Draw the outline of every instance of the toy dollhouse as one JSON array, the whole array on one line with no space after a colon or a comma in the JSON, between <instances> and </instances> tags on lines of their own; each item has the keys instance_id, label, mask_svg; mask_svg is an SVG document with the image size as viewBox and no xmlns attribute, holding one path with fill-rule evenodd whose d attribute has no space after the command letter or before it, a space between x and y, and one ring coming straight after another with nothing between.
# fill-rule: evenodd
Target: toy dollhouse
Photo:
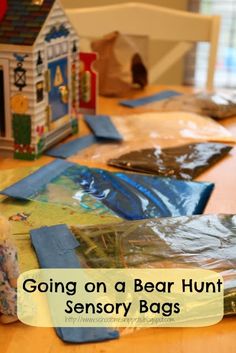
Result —
<instances>
[{"instance_id":1,"label":"toy dollhouse","mask_svg":"<svg viewBox=\"0 0 236 353\"><path fill-rule=\"evenodd\" d=\"M2 19L0 23L0 150L13 151L15 158L26 159L35 159L46 149L68 135L77 132L78 124L78 96L79 59L78 50L79 38L66 15L59 0L8 0L2 11Z\"/></svg>"}]
</instances>

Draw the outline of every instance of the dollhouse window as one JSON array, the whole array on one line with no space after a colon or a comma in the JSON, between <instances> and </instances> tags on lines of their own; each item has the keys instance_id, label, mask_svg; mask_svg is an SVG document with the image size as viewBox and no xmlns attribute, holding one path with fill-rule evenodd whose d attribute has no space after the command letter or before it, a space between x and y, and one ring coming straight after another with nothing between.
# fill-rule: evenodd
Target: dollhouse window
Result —
<instances>
[{"instance_id":1,"label":"dollhouse window","mask_svg":"<svg viewBox=\"0 0 236 353\"><path fill-rule=\"evenodd\" d=\"M55 56L60 56L61 52L61 45L60 44L56 44L55 47Z\"/></svg>"},{"instance_id":2,"label":"dollhouse window","mask_svg":"<svg viewBox=\"0 0 236 353\"><path fill-rule=\"evenodd\" d=\"M53 47L54 46L48 46L47 53L48 59L52 59L53 57L53 52L54 54Z\"/></svg>"},{"instance_id":3,"label":"dollhouse window","mask_svg":"<svg viewBox=\"0 0 236 353\"><path fill-rule=\"evenodd\" d=\"M60 43L56 43L52 45L48 45L47 50L47 56L48 60L52 60L61 56L64 56L68 54L68 42L66 41L64 41Z\"/></svg>"},{"instance_id":4,"label":"dollhouse window","mask_svg":"<svg viewBox=\"0 0 236 353\"><path fill-rule=\"evenodd\" d=\"M68 51L68 43L67 42L63 42L62 45L62 50L63 54L66 54Z\"/></svg>"}]
</instances>

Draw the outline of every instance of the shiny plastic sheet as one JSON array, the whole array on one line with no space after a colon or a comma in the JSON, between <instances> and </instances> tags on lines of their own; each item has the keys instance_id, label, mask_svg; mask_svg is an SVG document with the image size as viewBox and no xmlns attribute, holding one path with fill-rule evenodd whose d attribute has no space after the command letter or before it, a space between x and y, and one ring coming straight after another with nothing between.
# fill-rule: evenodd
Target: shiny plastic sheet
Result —
<instances>
[{"instance_id":1,"label":"shiny plastic sheet","mask_svg":"<svg viewBox=\"0 0 236 353\"><path fill-rule=\"evenodd\" d=\"M114 213L126 219L141 219L157 217L162 217L198 214L202 213L211 194L214 185L211 183L193 182L178 180L171 178L161 178L149 175L148 176L134 173L112 173L102 169L96 169L85 167L69 162L62 160L56 160L51 163L39 169L29 176L1 191L2 194L8 196L20 199L25 199L58 204L68 206L78 211L91 211L103 215Z\"/></svg>"},{"instance_id":2,"label":"shiny plastic sheet","mask_svg":"<svg viewBox=\"0 0 236 353\"><path fill-rule=\"evenodd\" d=\"M76 164L63 160L58 159L38 169L31 174L23 178L19 178L18 182L4 184L2 185L7 186L0 191L1 194L9 197L21 200L32 200L71 208L71 212L78 212L83 216L92 214L98 216L114 216L116 215L100 201L87 193L85 193L81 185L72 178L71 174L75 174L75 170L79 171L81 167ZM11 172L12 182L14 179ZM15 171L13 175L18 172Z\"/></svg>"},{"instance_id":3,"label":"shiny plastic sheet","mask_svg":"<svg viewBox=\"0 0 236 353\"><path fill-rule=\"evenodd\" d=\"M133 173L113 173L100 169L94 169L85 167L81 167L70 171L71 178L83 188L86 194L92 195L119 216L126 219L133 220L157 217L162 217L197 214L201 214L203 211L213 189L213 184L207 183L188 182L169 178L160 178L152 176L146 176Z\"/></svg>"},{"instance_id":4,"label":"shiny plastic sheet","mask_svg":"<svg viewBox=\"0 0 236 353\"><path fill-rule=\"evenodd\" d=\"M165 100L160 101L151 103L144 107L150 111L164 111L168 112L173 111L185 111L205 115L212 117L216 119L221 119L231 117L236 115L236 96L235 92L231 93L227 92L214 92L212 93L202 92L195 94L188 94L179 96L171 97Z\"/></svg>"},{"instance_id":5,"label":"shiny plastic sheet","mask_svg":"<svg viewBox=\"0 0 236 353\"><path fill-rule=\"evenodd\" d=\"M236 314L236 215L203 215L199 216L153 219L141 221L125 221L120 223L86 227L74 227L71 229L80 242L79 255L82 265L94 268L121 268L125 267L132 268L200 268L217 271L224 277L225 292L224 297L225 300L224 305L225 315L229 315Z\"/></svg>"},{"instance_id":6,"label":"shiny plastic sheet","mask_svg":"<svg viewBox=\"0 0 236 353\"><path fill-rule=\"evenodd\" d=\"M217 122L210 118L191 113L182 112L160 113L156 113L150 112L150 113L122 116L111 116L111 120L123 137L122 143L117 143L95 144L81 151L70 159L81 164L88 164L92 166L105 165L110 158L117 158L121 155L133 151L142 149L164 147L169 147L189 143L206 141L215 142L236 142L236 138L230 132Z\"/></svg>"},{"instance_id":7,"label":"shiny plastic sheet","mask_svg":"<svg viewBox=\"0 0 236 353\"><path fill-rule=\"evenodd\" d=\"M43 226L51 226L60 223L64 223L69 226L79 224L82 225L117 222L121 219L110 212L105 213L107 214L94 211L90 212L89 209L81 207L74 210L62 204L58 205L50 203L31 201L27 202L10 198L8 197L0 196L0 213L10 220L12 231L12 239L18 250L18 259L21 272L27 271L38 268L38 263L34 252L30 243L29 234L30 230L42 227ZM31 168L21 168L5 170L1 170L0 179L0 188L3 189L29 175L34 172L37 168L29 167Z\"/></svg>"},{"instance_id":8,"label":"shiny plastic sheet","mask_svg":"<svg viewBox=\"0 0 236 353\"><path fill-rule=\"evenodd\" d=\"M167 176L179 179L189 180L193 179L228 154L232 147L224 144L214 143L194 143L168 148L154 148L135 151L123 155L116 159L110 159L108 162L109 165L133 171L155 174L161 176Z\"/></svg>"}]
</instances>

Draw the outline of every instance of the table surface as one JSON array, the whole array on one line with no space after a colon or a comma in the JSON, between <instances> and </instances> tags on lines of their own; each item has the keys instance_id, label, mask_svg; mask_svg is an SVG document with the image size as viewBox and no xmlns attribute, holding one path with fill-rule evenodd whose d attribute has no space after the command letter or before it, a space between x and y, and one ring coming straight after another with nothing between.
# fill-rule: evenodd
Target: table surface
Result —
<instances>
[{"instance_id":1,"label":"table surface","mask_svg":"<svg viewBox=\"0 0 236 353\"><path fill-rule=\"evenodd\" d=\"M23 351L26 353L61 353L104 353L129 352L135 350L136 353L142 353L146 351L150 353L190 353L210 352L219 353L236 353L235 335L236 329L236 317L223 319L220 323L209 327L197 328L152 328L137 330L133 334L128 334L117 340L102 343L78 345L71 345L63 343L56 335L55 331L51 328L38 328L26 326L19 322L8 326L0 326L0 351L4 353L17 353ZM236 149L234 148L230 153L230 155L206 172L201 175L198 180L215 182L215 189L205 210L205 213L236 213ZM118 100L114 98L101 98L99 100L99 113L108 114L128 114L140 112L138 108L133 110L118 105ZM14 160L10 158L0 158L0 168L5 169L29 166L36 166L43 165L50 162L52 158L45 156L36 161L26 161ZM181 87L172 87L155 86L146 88L144 92L134 92L129 95L130 98L151 94L166 89L175 89L184 92L192 90L191 88ZM220 122L236 136L236 117L224 120ZM81 123L80 134L85 135L89 130Z\"/></svg>"}]
</instances>

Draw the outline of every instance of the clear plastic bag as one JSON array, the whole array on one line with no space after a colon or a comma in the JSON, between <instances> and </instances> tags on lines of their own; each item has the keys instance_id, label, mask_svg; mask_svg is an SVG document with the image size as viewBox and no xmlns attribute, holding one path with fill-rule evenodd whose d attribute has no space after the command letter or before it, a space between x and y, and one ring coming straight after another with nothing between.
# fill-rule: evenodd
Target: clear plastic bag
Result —
<instances>
[{"instance_id":1,"label":"clear plastic bag","mask_svg":"<svg viewBox=\"0 0 236 353\"><path fill-rule=\"evenodd\" d=\"M83 265L94 268L200 268L216 271L223 276L225 289L224 298L224 311L225 315L236 315L236 244L235 240L236 236L236 215L203 215L199 216L153 219L141 221L123 222L119 223L86 227L72 227L73 232L80 242L80 246L78 250L79 257Z\"/></svg>"},{"instance_id":2,"label":"clear plastic bag","mask_svg":"<svg viewBox=\"0 0 236 353\"><path fill-rule=\"evenodd\" d=\"M108 160L109 165L133 171L137 171L145 173L149 173L161 176L166 176L173 177L178 179L191 180L196 177L228 154L232 147L224 144L214 143L193 143L191 144L187 144L175 147L145 149L131 152L123 155L118 158Z\"/></svg>"},{"instance_id":3,"label":"clear plastic bag","mask_svg":"<svg viewBox=\"0 0 236 353\"><path fill-rule=\"evenodd\" d=\"M167 112L176 111L182 111L191 112L199 114L206 115L212 117L216 119L221 119L231 117L236 115L236 93L222 92L212 92L214 93L201 92L201 93L181 95L173 97L160 101L151 103L142 107L146 110L153 111Z\"/></svg>"},{"instance_id":4,"label":"clear plastic bag","mask_svg":"<svg viewBox=\"0 0 236 353\"><path fill-rule=\"evenodd\" d=\"M80 224L95 224L113 222L118 222L120 219L111 212L103 212L105 207L99 209L96 211L92 211L88 208L81 207L76 210L69 207L62 203L52 202L43 202L29 201L27 202L20 200L13 199L9 197L1 196L0 199L0 213L10 220L12 231L12 239L18 249L19 265L22 272L38 268L38 263L30 242L29 231L42 226L51 226L59 223L71 225L75 225L78 224L78 219ZM9 186L36 171L38 168L32 167L27 168L23 168L4 170L1 171L0 180L0 188L10 187ZM60 196L58 196L58 201L60 200Z\"/></svg>"},{"instance_id":5,"label":"clear plastic bag","mask_svg":"<svg viewBox=\"0 0 236 353\"><path fill-rule=\"evenodd\" d=\"M183 112L161 113L155 113L148 113L124 116L111 116L111 120L123 137L123 142L119 143L97 143L81 151L69 160L85 164L96 166L106 165L107 161L112 158L116 158L123 154L138 150L149 148L170 147L192 142L201 141L228 142L236 142L236 138L226 129L218 123L210 118L190 113Z\"/></svg>"},{"instance_id":6,"label":"clear plastic bag","mask_svg":"<svg viewBox=\"0 0 236 353\"><path fill-rule=\"evenodd\" d=\"M133 173L112 173L102 169L90 168L66 161L58 159L39 169L29 176L1 191L2 194L13 198L38 201L69 207L73 210L82 214L87 213L95 213L102 216L113 215L119 216L125 219L141 219L157 217L189 215L202 213L213 190L214 184L205 182L196 182L180 180L175 180L171 178L161 178L150 175L144 175Z\"/></svg>"}]
</instances>

